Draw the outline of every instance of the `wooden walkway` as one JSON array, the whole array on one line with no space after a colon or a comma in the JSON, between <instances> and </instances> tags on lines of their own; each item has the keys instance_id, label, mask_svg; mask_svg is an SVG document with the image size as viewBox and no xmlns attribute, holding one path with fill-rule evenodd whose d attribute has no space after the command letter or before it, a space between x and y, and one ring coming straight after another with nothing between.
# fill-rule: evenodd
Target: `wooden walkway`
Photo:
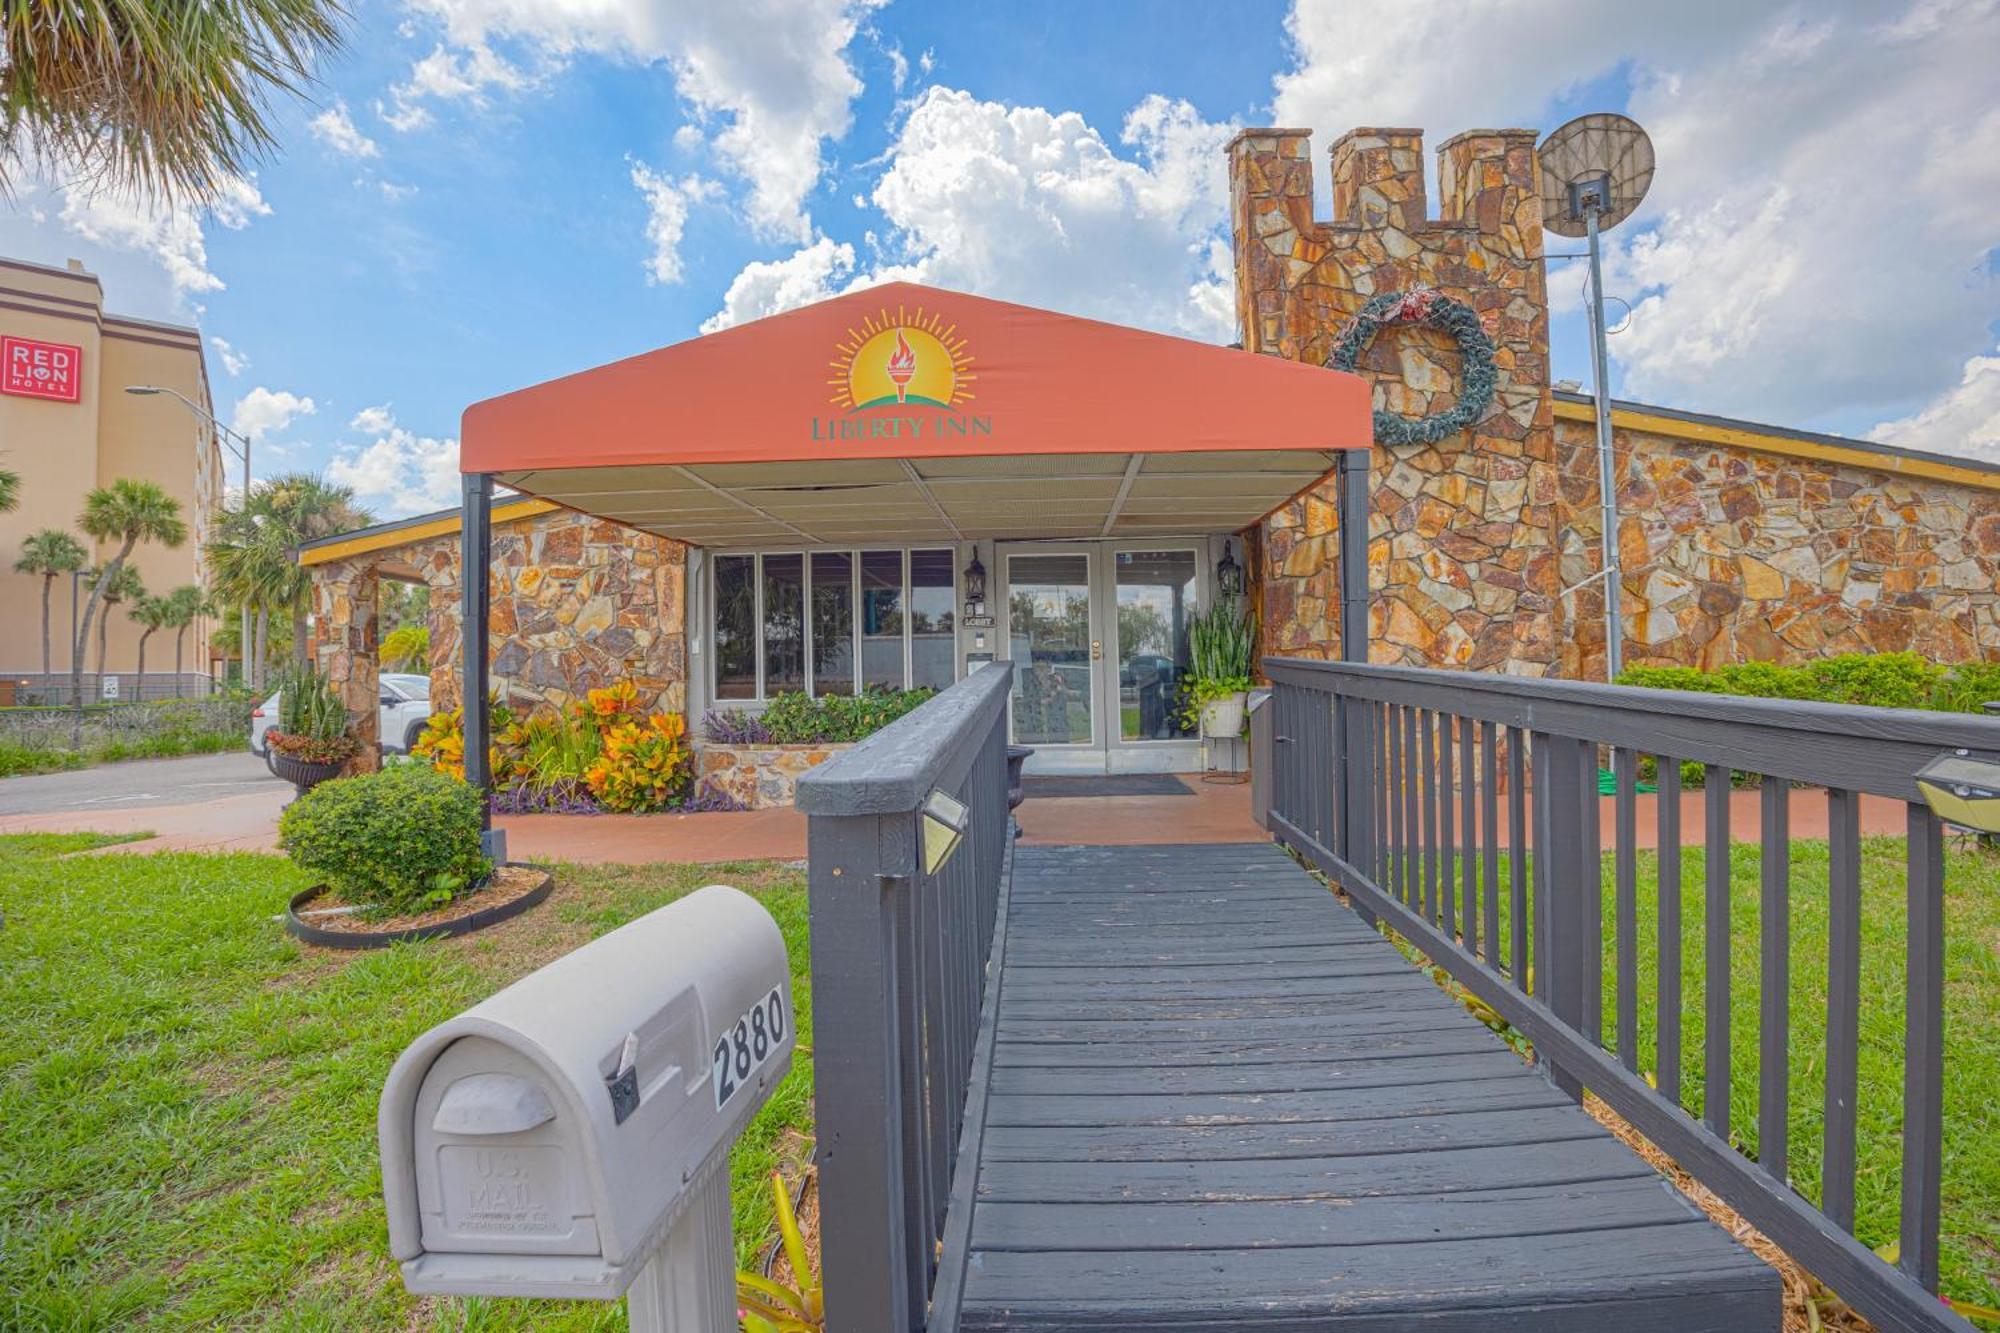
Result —
<instances>
[{"instance_id":1,"label":"wooden walkway","mask_svg":"<svg viewBox=\"0 0 2000 1333\"><path fill-rule=\"evenodd\" d=\"M998 1007L982 1037L968 1117L978 1130L969 1219L948 1228L932 1326L970 1330L1378 1330L1777 1329L1777 1274L1743 1250L1272 845L1017 848L1004 918Z\"/></svg>"}]
</instances>

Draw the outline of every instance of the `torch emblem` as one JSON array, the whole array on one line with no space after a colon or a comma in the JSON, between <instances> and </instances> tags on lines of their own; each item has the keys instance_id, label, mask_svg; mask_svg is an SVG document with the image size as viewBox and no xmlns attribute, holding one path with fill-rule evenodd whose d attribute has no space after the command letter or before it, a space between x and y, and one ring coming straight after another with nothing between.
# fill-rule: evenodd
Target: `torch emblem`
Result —
<instances>
[{"instance_id":1,"label":"torch emblem","mask_svg":"<svg viewBox=\"0 0 2000 1333\"><path fill-rule=\"evenodd\" d=\"M896 388L897 400L900 405L906 402L908 384L915 374L917 367L916 355L902 329L897 328L895 348L886 365L886 373Z\"/></svg>"},{"instance_id":2,"label":"torch emblem","mask_svg":"<svg viewBox=\"0 0 2000 1333\"><path fill-rule=\"evenodd\" d=\"M898 307L862 319L858 327L850 327L838 342L829 365L828 383L834 405L850 413L872 408L926 406L953 410L972 398L973 357L959 326L944 313Z\"/></svg>"}]
</instances>

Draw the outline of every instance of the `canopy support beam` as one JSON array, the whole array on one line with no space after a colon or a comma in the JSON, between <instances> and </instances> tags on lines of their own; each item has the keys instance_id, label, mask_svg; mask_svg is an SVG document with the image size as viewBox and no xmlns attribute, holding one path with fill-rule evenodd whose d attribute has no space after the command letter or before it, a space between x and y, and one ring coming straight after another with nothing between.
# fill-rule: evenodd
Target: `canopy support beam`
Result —
<instances>
[{"instance_id":1,"label":"canopy support beam","mask_svg":"<svg viewBox=\"0 0 2000 1333\"><path fill-rule=\"evenodd\" d=\"M1339 575L1341 594L1341 660L1352 662L1368 662L1369 596L1368 537L1370 449L1351 449L1341 452L1336 482L1339 540Z\"/></svg>"},{"instance_id":2,"label":"canopy support beam","mask_svg":"<svg viewBox=\"0 0 2000 1333\"><path fill-rule=\"evenodd\" d=\"M492 475L483 473L463 474L460 544L461 618L460 640L463 750L466 782L478 791L481 803L482 841L487 855L497 861L505 859L505 831L493 829L491 818L492 777L490 761L489 658Z\"/></svg>"}]
</instances>

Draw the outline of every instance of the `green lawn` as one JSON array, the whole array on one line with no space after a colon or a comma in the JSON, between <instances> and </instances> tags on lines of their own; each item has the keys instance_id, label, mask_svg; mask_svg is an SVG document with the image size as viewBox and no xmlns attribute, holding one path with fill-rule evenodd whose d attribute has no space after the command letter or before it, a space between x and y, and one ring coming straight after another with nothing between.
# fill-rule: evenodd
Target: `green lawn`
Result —
<instances>
[{"instance_id":1,"label":"green lawn","mask_svg":"<svg viewBox=\"0 0 2000 1333\"><path fill-rule=\"evenodd\" d=\"M623 1327L618 1305L410 1299L387 1256L374 1128L379 1089L393 1059L415 1035L545 962L708 881L756 891L782 925L791 953L802 1046L811 1042L804 876L776 867L561 867L557 895L519 920L467 939L347 956L302 949L271 919L303 882L284 860L262 856L58 857L114 839L64 835L0 838L0 1141L0 1328L76 1330L153 1327L550 1329ZM782 1159L796 1160L810 1131L811 1061L804 1055L737 1148L734 1164L739 1258L748 1259L772 1233L765 1173Z\"/></svg>"},{"instance_id":2,"label":"green lawn","mask_svg":"<svg viewBox=\"0 0 2000 1333\"><path fill-rule=\"evenodd\" d=\"M1968 842L1948 850L1945 1113L1941 1289L1946 1295L1981 1306L2000 1306L2000 853ZM1863 841L1863 936L1856 1179L1857 1234L1871 1247L1893 1243L1899 1232L1904 994L1904 842L1880 837ZM1826 842L1796 841L1791 845L1791 959L1788 1127L1790 1176L1795 1189L1816 1202L1820 1196L1825 1061L1828 851ZM1740 843L1731 856L1731 1044L1730 1117L1733 1139L1752 1156L1756 1155L1760 970L1760 850ZM1703 1114L1705 1010L1703 850L1691 847L1682 853L1682 1095L1692 1115ZM1653 852L1637 854L1639 1011L1638 1062L1641 1072L1656 1077L1657 863ZM1615 884L1613 858L1603 858L1604 1028L1606 1048L1616 1048ZM1511 929L1502 893L1503 941ZM1507 860L1501 856L1501 884L1506 884Z\"/></svg>"}]
</instances>

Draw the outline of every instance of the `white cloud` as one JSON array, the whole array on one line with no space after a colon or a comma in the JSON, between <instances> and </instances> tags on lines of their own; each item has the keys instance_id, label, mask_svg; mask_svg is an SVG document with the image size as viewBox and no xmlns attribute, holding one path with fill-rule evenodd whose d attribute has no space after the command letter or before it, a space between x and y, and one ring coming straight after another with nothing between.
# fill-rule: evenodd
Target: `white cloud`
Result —
<instances>
[{"instance_id":1,"label":"white cloud","mask_svg":"<svg viewBox=\"0 0 2000 1333\"><path fill-rule=\"evenodd\" d=\"M1226 225L1227 181L1223 148L1234 127L1205 121L1190 104L1153 94L1127 114L1118 141L1131 152L1123 157L1081 115L979 100L970 93L934 86L918 97L887 155L888 166L871 197L894 228L884 247L889 263L876 277L901 277L1116 321L1221 341L1234 323L1226 262L1218 272L1214 251Z\"/></svg>"},{"instance_id":2,"label":"white cloud","mask_svg":"<svg viewBox=\"0 0 2000 1333\"><path fill-rule=\"evenodd\" d=\"M317 407L312 399L285 391L274 391L258 385L239 399L232 413L231 427L255 443L263 442L265 437L283 432L295 419L315 413Z\"/></svg>"},{"instance_id":3,"label":"white cloud","mask_svg":"<svg viewBox=\"0 0 2000 1333\"><path fill-rule=\"evenodd\" d=\"M677 127L671 139L675 147L684 152L691 152L701 148L706 141L701 127L691 123L687 123Z\"/></svg>"},{"instance_id":4,"label":"white cloud","mask_svg":"<svg viewBox=\"0 0 2000 1333\"><path fill-rule=\"evenodd\" d=\"M1552 122L1554 102L1600 80L1629 80L1629 113L1651 132L1660 165L1647 205L1612 236L1607 292L1633 301L1631 328L1611 342L1629 395L1674 405L1805 425L1875 420L1947 390L1968 352L1987 347L1995 307L1991 257L2000 229L2000 110L1992 106L1990 54L2000 43L2000 7L1987 0L1914 0L1895 12L1861 0L1832 0L1810 8L1713 0L1647 7L1554 0L1528 6L1452 7L1300 0L1289 22L1296 66L1276 79L1275 122L1313 128L1319 160L1335 135L1360 124L1425 126L1431 146L1468 127ZM1571 307L1577 276L1552 266L1551 295Z\"/></svg>"},{"instance_id":5,"label":"white cloud","mask_svg":"<svg viewBox=\"0 0 2000 1333\"><path fill-rule=\"evenodd\" d=\"M104 188L68 175L52 181L34 179L20 185L12 207L0 211L0 251L56 261L75 255L103 277L107 291L117 291L117 309L150 317L176 319L200 313L199 296L225 289L225 282L210 268L206 231L211 225L240 230L271 211L252 180L234 177L224 183L216 202L207 209L148 201L126 190Z\"/></svg>"},{"instance_id":6,"label":"white cloud","mask_svg":"<svg viewBox=\"0 0 2000 1333\"><path fill-rule=\"evenodd\" d=\"M395 424L392 410L388 403L364 408L351 417L349 429L364 435L381 435L391 430Z\"/></svg>"},{"instance_id":7,"label":"white cloud","mask_svg":"<svg viewBox=\"0 0 2000 1333\"><path fill-rule=\"evenodd\" d=\"M217 335L210 335L208 341L222 363L227 373L232 377L241 375L251 365L248 357L239 351L229 342Z\"/></svg>"},{"instance_id":8,"label":"white cloud","mask_svg":"<svg viewBox=\"0 0 2000 1333\"><path fill-rule=\"evenodd\" d=\"M396 423L386 406L363 409L349 425L358 432L375 436L369 443L338 446L325 472L330 481L352 487L361 502L391 518L451 507L460 497L459 440L422 436Z\"/></svg>"},{"instance_id":9,"label":"white cloud","mask_svg":"<svg viewBox=\"0 0 2000 1333\"><path fill-rule=\"evenodd\" d=\"M854 271L855 252L852 246L822 236L783 260L751 262L732 280L724 299L723 308L700 326L705 334L821 300L836 293Z\"/></svg>"},{"instance_id":10,"label":"white cloud","mask_svg":"<svg viewBox=\"0 0 2000 1333\"><path fill-rule=\"evenodd\" d=\"M351 158L374 158L380 155L379 145L360 130L354 123L343 99L336 99L334 104L310 122L311 132L336 153Z\"/></svg>"},{"instance_id":11,"label":"white cloud","mask_svg":"<svg viewBox=\"0 0 2000 1333\"><path fill-rule=\"evenodd\" d=\"M745 211L760 236L805 243L813 233L804 202L821 175L821 142L845 135L861 84L845 55L863 14L884 0L581 0L406 0L410 7L439 21L446 40L393 92L397 116L408 123L428 101L522 90L579 55L670 67L678 94L700 115L728 118L713 140L725 163L750 185ZM495 49L519 52L511 61Z\"/></svg>"},{"instance_id":12,"label":"white cloud","mask_svg":"<svg viewBox=\"0 0 2000 1333\"><path fill-rule=\"evenodd\" d=\"M632 183L645 199L648 207L646 237L653 250L646 265L647 281L653 284L672 284L680 281L684 273L679 251L691 204L715 198L720 192L720 186L691 173L676 182L642 163L634 162L630 174Z\"/></svg>"},{"instance_id":13,"label":"white cloud","mask_svg":"<svg viewBox=\"0 0 2000 1333\"><path fill-rule=\"evenodd\" d=\"M1869 438L1901 447L1955 453L2000 464L2000 347L1994 354L1967 359L1959 383L1923 410L1903 418L1882 423L1869 432Z\"/></svg>"}]
</instances>

